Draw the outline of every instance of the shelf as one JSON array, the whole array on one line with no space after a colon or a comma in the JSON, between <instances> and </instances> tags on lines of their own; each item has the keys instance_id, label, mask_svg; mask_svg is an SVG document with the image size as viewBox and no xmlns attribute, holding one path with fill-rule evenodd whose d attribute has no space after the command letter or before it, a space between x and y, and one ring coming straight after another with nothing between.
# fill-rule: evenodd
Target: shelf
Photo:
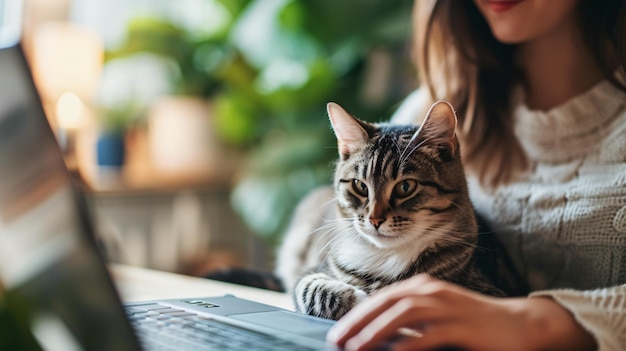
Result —
<instances>
[{"instance_id":1,"label":"shelf","mask_svg":"<svg viewBox=\"0 0 626 351\"><path fill-rule=\"evenodd\" d=\"M75 158L69 157L65 160L68 168L74 174L78 184L85 192L94 193L124 193L147 192L165 192L200 189L230 189L242 159L240 154L231 150L221 150L218 164L208 165L204 167L190 168L185 170L169 169L160 169L153 164L150 154L145 133L140 131L133 133L127 137L126 158L125 164L121 167L105 167L96 165L95 154L95 141L96 137L94 132L84 131L77 137Z\"/></svg>"}]
</instances>

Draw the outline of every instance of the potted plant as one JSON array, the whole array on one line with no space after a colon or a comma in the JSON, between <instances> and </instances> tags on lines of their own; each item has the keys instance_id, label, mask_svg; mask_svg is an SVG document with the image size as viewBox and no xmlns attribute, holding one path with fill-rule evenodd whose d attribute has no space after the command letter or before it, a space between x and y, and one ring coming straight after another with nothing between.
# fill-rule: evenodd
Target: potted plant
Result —
<instances>
[{"instance_id":1,"label":"potted plant","mask_svg":"<svg viewBox=\"0 0 626 351\"><path fill-rule=\"evenodd\" d=\"M99 122L99 131L96 143L96 158L98 166L113 167L120 167L124 166L126 150L125 144L127 132L135 125L141 115L140 108L132 104L123 106L100 108L98 112Z\"/></svg>"}]
</instances>

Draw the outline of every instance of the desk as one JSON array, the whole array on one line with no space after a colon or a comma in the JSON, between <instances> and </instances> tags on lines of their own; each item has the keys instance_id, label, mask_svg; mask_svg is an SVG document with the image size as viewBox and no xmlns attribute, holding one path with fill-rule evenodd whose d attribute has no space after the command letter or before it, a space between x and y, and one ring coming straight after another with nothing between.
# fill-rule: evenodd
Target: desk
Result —
<instances>
[{"instance_id":1,"label":"desk","mask_svg":"<svg viewBox=\"0 0 626 351\"><path fill-rule=\"evenodd\" d=\"M294 310L292 300L287 294L205 279L125 265L110 264L109 269L123 301L128 302L161 299L188 298L218 296L226 294L232 294L239 297L287 309Z\"/></svg>"}]
</instances>

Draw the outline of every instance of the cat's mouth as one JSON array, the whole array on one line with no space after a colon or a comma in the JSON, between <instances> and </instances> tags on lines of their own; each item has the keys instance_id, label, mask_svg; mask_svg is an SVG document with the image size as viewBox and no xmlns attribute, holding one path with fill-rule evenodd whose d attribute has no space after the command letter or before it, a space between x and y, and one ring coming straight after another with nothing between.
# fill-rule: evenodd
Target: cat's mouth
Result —
<instances>
[{"instance_id":1,"label":"cat's mouth","mask_svg":"<svg viewBox=\"0 0 626 351\"><path fill-rule=\"evenodd\" d=\"M360 234L366 237L370 240L385 241L389 241L396 240L400 237L396 234L390 233L388 233L372 228L361 228L360 232L362 233Z\"/></svg>"},{"instance_id":2,"label":"cat's mouth","mask_svg":"<svg viewBox=\"0 0 626 351\"><path fill-rule=\"evenodd\" d=\"M390 238L397 236L396 235L379 230L381 229L376 229L372 227L362 226L358 228L359 232L363 235L371 237L375 237Z\"/></svg>"},{"instance_id":3,"label":"cat's mouth","mask_svg":"<svg viewBox=\"0 0 626 351\"><path fill-rule=\"evenodd\" d=\"M377 231L376 236L376 237L380 238L391 239L396 238L399 236L392 234L388 234L382 233Z\"/></svg>"}]
</instances>

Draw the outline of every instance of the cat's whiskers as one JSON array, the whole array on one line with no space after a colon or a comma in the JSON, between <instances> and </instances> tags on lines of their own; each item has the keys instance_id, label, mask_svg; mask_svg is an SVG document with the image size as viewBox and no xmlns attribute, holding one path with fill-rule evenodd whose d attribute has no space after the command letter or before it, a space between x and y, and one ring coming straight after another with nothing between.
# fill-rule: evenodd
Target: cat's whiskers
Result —
<instances>
[{"instance_id":1,"label":"cat's whiskers","mask_svg":"<svg viewBox=\"0 0 626 351\"><path fill-rule=\"evenodd\" d=\"M403 164L404 160L404 155L409 148L413 139L413 137L407 144L400 154L399 158L397 159L399 160L398 164L401 165Z\"/></svg>"},{"instance_id":2,"label":"cat's whiskers","mask_svg":"<svg viewBox=\"0 0 626 351\"><path fill-rule=\"evenodd\" d=\"M351 225L349 221L343 220L335 220L331 222L323 225L308 234L311 236L321 231L323 231L317 235L316 241L328 240L326 239L329 235L331 239L327 241L321 249L319 249L319 253L325 252L327 247L340 236L338 234L342 233L350 229Z\"/></svg>"},{"instance_id":3,"label":"cat's whiskers","mask_svg":"<svg viewBox=\"0 0 626 351\"><path fill-rule=\"evenodd\" d=\"M353 220L350 218L333 218L335 219L327 218L322 218L322 222L326 223L316 228L308 233L307 236L310 236L315 234L318 232L323 231L334 225L338 222L349 222ZM326 202L321 205L321 207L326 207L331 205L332 203L337 201L337 197L333 197L333 198ZM329 234L328 233L324 233L323 237L324 236Z\"/></svg>"},{"instance_id":4,"label":"cat's whiskers","mask_svg":"<svg viewBox=\"0 0 626 351\"><path fill-rule=\"evenodd\" d=\"M471 235L471 234L467 232L450 229L439 228L435 228L430 226L424 227L415 226L414 228L421 230L419 236L426 237L436 237L437 240L449 242L450 243L466 245L466 246L475 248L478 246L467 241L467 238L459 236L453 234L463 234L464 236Z\"/></svg>"},{"instance_id":5,"label":"cat's whiskers","mask_svg":"<svg viewBox=\"0 0 626 351\"><path fill-rule=\"evenodd\" d=\"M403 155L401 155L399 164L402 166L406 160L408 160L411 155L419 148L424 144L429 141L431 140L431 138L427 138L425 139L419 143L408 152L405 156L403 151ZM411 145L410 142L408 146L407 144L407 150L410 145Z\"/></svg>"},{"instance_id":6,"label":"cat's whiskers","mask_svg":"<svg viewBox=\"0 0 626 351\"><path fill-rule=\"evenodd\" d=\"M338 198L336 196L334 197L328 201L322 204L321 207L325 207L330 206L333 202L337 202L338 200Z\"/></svg>"},{"instance_id":7,"label":"cat's whiskers","mask_svg":"<svg viewBox=\"0 0 626 351\"><path fill-rule=\"evenodd\" d=\"M445 235L446 237L450 237L461 240L466 240L465 236L470 235L468 236L473 236L473 233L471 233L464 231L452 229L442 228L438 228L429 226L427 227L420 227L422 228L416 227L421 230L421 234L428 234L432 233L434 234Z\"/></svg>"},{"instance_id":8,"label":"cat's whiskers","mask_svg":"<svg viewBox=\"0 0 626 351\"><path fill-rule=\"evenodd\" d=\"M397 152L399 153L401 152L400 149L399 145L397 144L395 140L391 139L390 139L393 144L395 147Z\"/></svg>"},{"instance_id":9,"label":"cat's whiskers","mask_svg":"<svg viewBox=\"0 0 626 351\"><path fill-rule=\"evenodd\" d=\"M437 238L439 243L445 242L447 243L469 247L474 249L478 248L478 245L468 242L465 240L455 237L447 237L443 236L445 237L439 237Z\"/></svg>"},{"instance_id":10,"label":"cat's whiskers","mask_svg":"<svg viewBox=\"0 0 626 351\"><path fill-rule=\"evenodd\" d=\"M414 133L401 154L399 158L399 164L402 165L404 161L404 155L408 149L413 143L416 138L418 137L418 133ZM421 143L420 144L421 146Z\"/></svg>"},{"instance_id":11,"label":"cat's whiskers","mask_svg":"<svg viewBox=\"0 0 626 351\"><path fill-rule=\"evenodd\" d=\"M319 253L323 253L324 254L323 259L326 260L326 259L330 253L330 250L327 250L327 248L340 238L338 237L340 236L333 236L319 251Z\"/></svg>"},{"instance_id":12,"label":"cat's whiskers","mask_svg":"<svg viewBox=\"0 0 626 351\"><path fill-rule=\"evenodd\" d=\"M307 236L311 236L316 234L320 232L323 232L323 235L327 235L327 229L332 228L334 227L335 223L329 223L318 227L311 231L306 234Z\"/></svg>"},{"instance_id":13,"label":"cat's whiskers","mask_svg":"<svg viewBox=\"0 0 626 351\"><path fill-rule=\"evenodd\" d=\"M330 253L330 250L326 250L327 248L328 247L336 241L341 239L344 237L341 235L335 235L330 241L323 246L320 250L321 253L325 253L324 258L325 261L326 259ZM347 229L342 232L342 234L347 235L357 240L360 235L357 231L353 226L349 226L351 227L343 228L337 228L340 229Z\"/></svg>"},{"instance_id":14,"label":"cat's whiskers","mask_svg":"<svg viewBox=\"0 0 626 351\"><path fill-rule=\"evenodd\" d=\"M450 201L450 202L466 215L470 218L476 217L474 216L476 215L472 212L469 212L467 209L451 200ZM484 231L478 232L475 234L479 235L483 235L492 234L495 232L491 230L489 231Z\"/></svg>"},{"instance_id":15,"label":"cat's whiskers","mask_svg":"<svg viewBox=\"0 0 626 351\"><path fill-rule=\"evenodd\" d=\"M346 218L322 218L322 221L326 224L324 224L319 228L322 228L327 226L332 225L339 222L345 222L349 223L355 219L354 217L350 217Z\"/></svg>"},{"instance_id":16,"label":"cat's whiskers","mask_svg":"<svg viewBox=\"0 0 626 351\"><path fill-rule=\"evenodd\" d=\"M315 232L319 230L325 230L324 235L335 234L341 230L351 229L354 218L339 218L334 220L328 219L324 220L326 223L314 231Z\"/></svg>"},{"instance_id":17,"label":"cat's whiskers","mask_svg":"<svg viewBox=\"0 0 626 351\"><path fill-rule=\"evenodd\" d=\"M451 204L458 208L464 214L470 218L474 218L475 216L475 214L457 203L451 200L449 200Z\"/></svg>"}]
</instances>

